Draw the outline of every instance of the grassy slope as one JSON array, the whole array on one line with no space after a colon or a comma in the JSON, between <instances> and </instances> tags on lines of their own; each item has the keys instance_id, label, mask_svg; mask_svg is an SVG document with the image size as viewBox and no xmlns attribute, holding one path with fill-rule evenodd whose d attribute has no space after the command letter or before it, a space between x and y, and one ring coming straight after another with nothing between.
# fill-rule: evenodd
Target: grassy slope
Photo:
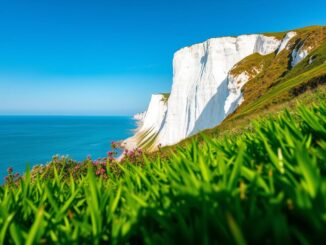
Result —
<instances>
[{"instance_id":1,"label":"grassy slope","mask_svg":"<svg viewBox=\"0 0 326 245\"><path fill-rule=\"evenodd\" d=\"M257 96L258 98L250 103L246 103L245 106L240 107L238 111L230 117L236 117L256 110L267 104L281 102L286 99L289 100L294 97L291 93L291 89L303 83L311 81L315 79L326 75L326 42L313 52L295 67L289 71L285 76L275 80L266 91L263 96ZM314 62L309 66L309 61L310 57L315 57ZM244 90L244 95L246 99L246 90ZM256 82L255 80L250 82ZM249 86L252 84L248 84Z\"/></svg>"},{"instance_id":2,"label":"grassy slope","mask_svg":"<svg viewBox=\"0 0 326 245\"><path fill-rule=\"evenodd\" d=\"M254 125L252 132L222 139L206 138L200 146L195 141L167 158L156 158L154 162L145 159L117 164L104 160L99 164L94 164L88 159L82 165L62 159L56 159L41 171L31 173L27 171L25 178L0 188L0 244L35 244L39 243L80 244L217 244L304 244L320 242L326 239L326 141L326 104L310 109L300 108L295 117L285 112L273 119L265 119ZM106 172L101 178L96 178L93 171L100 167ZM76 175L76 166L85 170L87 174Z\"/></svg>"},{"instance_id":3,"label":"grassy slope","mask_svg":"<svg viewBox=\"0 0 326 245\"><path fill-rule=\"evenodd\" d=\"M264 69L270 64L275 55L274 53L267 55L263 56L258 53L254 53L254 54L248 56L244 59L235 65L230 72L231 75L235 76L245 71L250 77L250 79L257 75L255 71L255 70L259 70Z\"/></svg>"},{"instance_id":4,"label":"grassy slope","mask_svg":"<svg viewBox=\"0 0 326 245\"><path fill-rule=\"evenodd\" d=\"M325 53L326 27L310 27L297 30L296 29L297 35L288 42L289 49L285 49L277 55L275 53L265 57L263 71L245 85L243 92L245 101L239 108L235 114L241 114L242 110L247 110L258 99L265 96L269 92L271 88L280 83L284 83L290 79L296 77L302 73L306 72L322 64L326 60ZM314 49L310 55L303 61L298 64L294 69L291 69L290 64L292 59L291 54L293 50L298 48L299 43L304 43L305 48L311 47ZM303 67L303 64L308 64L309 58L317 55L319 58L309 66ZM302 82L302 79L298 78L299 81L293 80L288 85ZM312 77L307 73L306 79L311 79ZM320 71L323 71L324 67L320 67ZM277 92L278 87L273 91ZM249 58L245 58L246 61Z\"/></svg>"}]
</instances>

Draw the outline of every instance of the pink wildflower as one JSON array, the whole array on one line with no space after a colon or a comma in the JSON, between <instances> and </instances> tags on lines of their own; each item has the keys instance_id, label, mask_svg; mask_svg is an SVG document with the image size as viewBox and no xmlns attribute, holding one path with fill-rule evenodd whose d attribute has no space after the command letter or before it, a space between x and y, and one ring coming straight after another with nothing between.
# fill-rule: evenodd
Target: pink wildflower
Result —
<instances>
[{"instance_id":1,"label":"pink wildflower","mask_svg":"<svg viewBox=\"0 0 326 245\"><path fill-rule=\"evenodd\" d=\"M7 170L7 171L10 175L13 171L13 168L11 167L10 166Z\"/></svg>"}]
</instances>

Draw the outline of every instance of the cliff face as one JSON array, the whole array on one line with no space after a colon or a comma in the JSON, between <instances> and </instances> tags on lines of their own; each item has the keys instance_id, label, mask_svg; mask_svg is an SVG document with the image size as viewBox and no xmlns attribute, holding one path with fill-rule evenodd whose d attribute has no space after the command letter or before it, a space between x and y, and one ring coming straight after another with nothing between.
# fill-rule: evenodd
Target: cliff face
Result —
<instances>
[{"instance_id":1,"label":"cliff face","mask_svg":"<svg viewBox=\"0 0 326 245\"><path fill-rule=\"evenodd\" d=\"M230 107L239 100L237 95L227 100L232 90L229 86L228 74L234 65L247 56L256 53L263 55L273 52L279 47L280 41L273 37L268 37L261 35L244 35L237 37L227 37L210 39L203 43L198 44L182 49L175 54L173 64L174 73L172 91L168 103L168 108L166 118L157 140L163 145L168 145L176 143L181 140L204 129L215 126L223 120L229 111L225 111L224 107ZM246 79L243 75L240 79Z\"/></svg>"},{"instance_id":2,"label":"cliff face","mask_svg":"<svg viewBox=\"0 0 326 245\"><path fill-rule=\"evenodd\" d=\"M133 119L140 121L142 121L145 117L146 115L146 111L143 111L145 112L135 114L133 117Z\"/></svg>"},{"instance_id":3,"label":"cliff face","mask_svg":"<svg viewBox=\"0 0 326 245\"><path fill-rule=\"evenodd\" d=\"M175 53L173 61L173 83L171 93L168 100L162 95L153 95L145 117L140 121L140 125L135 136L124 141L124 146L129 149L146 146L150 149L154 149L159 144L163 146L174 144L187 137L197 133L202 130L213 127L219 124L243 102L242 88L247 82L261 72L264 64L254 63L243 69L239 69L242 60L255 54L262 60L270 54L277 55L281 53L293 51L288 56L292 56L291 66L294 66L304 59L312 48L297 40L291 40L297 36L297 32L288 32L281 38L277 38L271 35L243 35L236 37L213 38L201 43L181 49Z\"/></svg>"},{"instance_id":4,"label":"cliff face","mask_svg":"<svg viewBox=\"0 0 326 245\"><path fill-rule=\"evenodd\" d=\"M122 147L130 150L141 147L147 147L147 148L156 146L156 142L157 134L162 127L166 113L167 109L166 99L163 94L152 94L150 102L147 111L134 116L134 119L138 121L138 127L135 131L135 135L122 142Z\"/></svg>"}]
</instances>

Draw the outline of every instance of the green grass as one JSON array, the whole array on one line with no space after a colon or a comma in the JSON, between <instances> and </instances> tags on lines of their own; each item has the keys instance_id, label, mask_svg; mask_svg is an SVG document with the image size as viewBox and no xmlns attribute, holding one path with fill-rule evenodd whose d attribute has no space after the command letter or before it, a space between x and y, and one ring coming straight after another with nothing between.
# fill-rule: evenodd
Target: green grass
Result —
<instances>
[{"instance_id":1,"label":"green grass","mask_svg":"<svg viewBox=\"0 0 326 245\"><path fill-rule=\"evenodd\" d=\"M262 35L270 37L274 37L279 40L282 40L286 34L288 32L269 32L267 33L262 33Z\"/></svg>"},{"instance_id":2,"label":"green grass","mask_svg":"<svg viewBox=\"0 0 326 245\"><path fill-rule=\"evenodd\" d=\"M81 166L82 171L78 176L73 173L76 163L63 159L57 159L40 171L26 171L25 177L16 182L9 182L0 188L0 244L20 244L24 243L97 244L101 243L120 244L237 244L265 243L276 244L320 243L326 238L326 106L322 104L308 109L301 106L293 115L285 111L279 115L254 122L252 130L235 136L216 139L206 137L200 145L195 141L177 150L175 154L162 158L158 155L149 161L146 157L134 161L103 165L107 172L106 177L98 178L94 173L94 166L87 159Z\"/></svg>"},{"instance_id":3,"label":"green grass","mask_svg":"<svg viewBox=\"0 0 326 245\"><path fill-rule=\"evenodd\" d=\"M279 54L273 53L266 56L260 56L256 54L247 57L236 65L234 70L240 72L244 70L246 71L250 71L251 67L255 66L259 63L262 64L263 70L244 85L243 92L245 101L234 114L240 113L244 110L248 110L255 103L257 103L257 99L263 100L266 94L270 92L271 88L287 81L298 76L298 82L294 79L291 81L295 83L300 82L303 82L299 75L306 73L307 80L313 77L308 76L310 70L325 63L326 57L326 27L315 26L295 30L297 34L290 40L286 49L282 50ZM291 66L292 57L291 52L296 49L299 43L303 43L304 47L310 49L311 53L302 61L293 68ZM324 74L325 68L320 66L319 72ZM311 57L313 61L312 64L308 64ZM274 100L276 99L274 95Z\"/></svg>"},{"instance_id":4,"label":"green grass","mask_svg":"<svg viewBox=\"0 0 326 245\"><path fill-rule=\"evenodd\" d=\"M321 26L316 25L312 26L308 26L306 27L293 30L290 30L297 32L299 34L304 34L308 33L310 34L311 32L318 31L322 28L326 27L325 26ZM271 37L274 37L279 40L282 40L288 31L284 32L276 32L262 33L263 35Z\"/></svg>"},{"instance_id":5,"label":"green grass","mask_svg":"<svg viewBox=\"0 0 326 245\"><path fill-rule=\"evenodd\" d=\"M271 62L271 58L272 60L276 54L272 53L268 55L260 55L259 53L255 53L253 54L248 56L239 62L234 66L230 72L231 75L235 76L241 74L242 72L246 72L250 77L254 77L256 75Z\"/></svg>"},{"instance_id":6,"label":"green grass","mask_svg":"<svg viewBox=\"0 0 326 245\"><path fill-rule=\"evenodd\" d=\"M325 63L321 65L308 71L293 78L287 80L274 86L269 90L263 96L259 98L248 106L248 107L243 109L237 116L241 116L248 113L256 110L267 104L273 102L274 98L280 97L285 93L289 92L290 90L303 83L309 81L311 81L325 75L326 73L326 65Z\"/></svg>"}]
</instances>

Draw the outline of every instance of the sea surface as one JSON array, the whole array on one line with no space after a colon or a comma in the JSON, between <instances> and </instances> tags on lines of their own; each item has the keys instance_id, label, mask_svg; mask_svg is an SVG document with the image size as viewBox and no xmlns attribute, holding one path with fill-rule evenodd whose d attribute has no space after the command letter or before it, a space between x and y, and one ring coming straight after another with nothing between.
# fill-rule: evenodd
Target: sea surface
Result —
<instances>
[{"instance_id":1,"label":"sea surface","mask_svg":"<svg viewBox=\"0 0 326 245\"><path fill-rule=\"evenodd\" d=\"M54 155L68 155L73 159L78 160L83 160L89 156L95 159L106 156L108 151L110 151L111 142L127 138L132 135L132 129L136 128L136 123L131 117L105 116L0 116L0 183L3 183L4 178L7 174L7 167L13 167L14 172L24 173L27 163L32 167L36 164L44 164L51 160Z\"/></svg>"}]
</instances>

